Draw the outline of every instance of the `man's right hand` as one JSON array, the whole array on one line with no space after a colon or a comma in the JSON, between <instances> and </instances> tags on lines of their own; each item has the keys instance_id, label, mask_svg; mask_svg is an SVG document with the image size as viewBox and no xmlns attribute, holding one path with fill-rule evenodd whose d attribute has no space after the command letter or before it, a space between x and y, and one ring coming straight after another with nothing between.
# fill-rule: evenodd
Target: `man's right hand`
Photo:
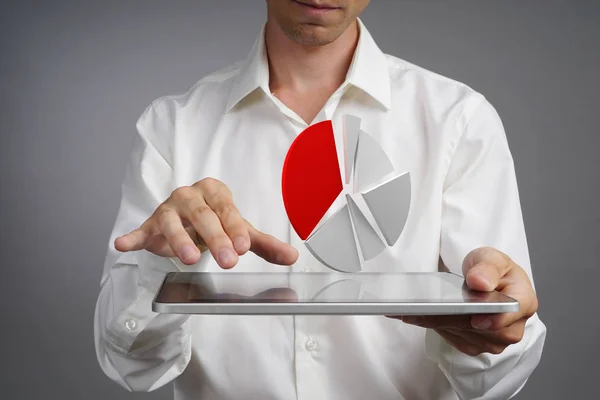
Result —
<instances>
[{"instance_id":1,"label":"man's right hand","mask_svg":"<svg viewBox=\"0 0 600 400\"><path fill-rule=\"evenodd\" d=\"M116 239L114 243L116 249L122 252L146 250L163 257L177 257L185 264L193 264L199 261L201 254L200 248L207 248L221 267L227 269L231 268L237 264L239 256L251 251L271 263L283 265L291 265L298 259L298 251L290 245L259 231L243 218L234 204L230 190L220 181L210 178L206 178L192 185L176 189L167 200L158 207L150 218L139 227L131 232Z\"/></svg>"}]
</instances>

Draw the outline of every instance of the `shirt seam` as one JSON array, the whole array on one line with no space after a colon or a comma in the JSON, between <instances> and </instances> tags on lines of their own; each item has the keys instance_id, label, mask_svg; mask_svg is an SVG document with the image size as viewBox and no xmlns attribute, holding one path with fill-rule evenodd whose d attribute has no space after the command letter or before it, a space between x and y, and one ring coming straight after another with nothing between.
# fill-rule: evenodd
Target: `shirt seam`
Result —
<instances>
[{"instance_id":1,"label":"shirt seam","mask_svg":"<svg viewBox=\"0 0 600 400\"><path fill-rule=\"evenodd\" d=\"M158 99L152 102L150 106L160 121L167 122L170 132L163 132L162 128L160 133L164 135L166 133L168 140L168 153L169 159L167 160L164 156L159 150L155 143L151 142L154 147L161 157L169 166L172 172L174 168L172 161L173 157L173 138L175 127L172 118L165 118L164 114L158 105L162 100ZM164 96L162 99L166 98L168 96ZM150 141L148 137L147 140Z\"/></svg>"},{"instance_id":2,"label":"shirt seam","mask_svg":"<svg viewBox=\"0 0 600 400\"><path fill-rule=\"evenodd\" d=\"M456 87L467 89L473 94L477 96L484 97L482 95L470 86L462 82L427 69L419 65L413 64L390 54L384 53L387 59L388 69L391 68L408 72L412 72L422 74L427 78L436 80L438 82L452 85Z\"/></svg>"},{"instance_id":3,"label":"shirt seam","mask_svg":"<svg viewBox=\"0 0 600 400\"><path fill-rule=\"evenodd\" d=\"M450 170L452 162L455 156L461 141L473 118L476 113L479 109L483 105L485 101L485 97L481 95L477 95L479 102L473 109L473 110L469 116L465 116L468 102L466 100L464 103L458 120L467 119L464 125L452 139L450 142L450 148L447 154L446 160L444 166L445 170L442 182L443 182L442 189L447 180Z\"/></svg>"},{"instance_id":4,"label":"shirt seam","mask_svg":"<svg viewBox=\"0 0 600 400\"><path fill-rule=\"evenodd\" d=\"M245 61L241 60L219 70L215 71L200 79L190 86L187 90L174 94L168 94L157 97L152 102L153 105L167 100L173 100L179 97L184 97L197 90L200 85L207 83L223 83L238 76L241 70L241 65Z\"/></svg>"},{"instance_id":5,"label":"shirt seam","mask_svg":"<svg viewBox=\"0 0 600 400\"><path fill-rule=\"evenodd\" d=\"M476 94L479 100L479 104L475 107L471 113L466 119L464 126L460 129L457 129L457 133L455 135L450 141L449 149L444 162L444 168L443 179L441 180L442 184L440 188L440 195L442 199L440 203L440 217L442 222L444 214L443 195L445 191L446 184L452 163L462 139L473 117L477 111L483 104L485 100L484 96L480 94ZM468 100L463 102L461 111L457 119L459 121L466 118L465 117ZM439 255L441 258L442 240L442 236L443 224L440 229L438 248Z\"/></svg>"}]
</instances>

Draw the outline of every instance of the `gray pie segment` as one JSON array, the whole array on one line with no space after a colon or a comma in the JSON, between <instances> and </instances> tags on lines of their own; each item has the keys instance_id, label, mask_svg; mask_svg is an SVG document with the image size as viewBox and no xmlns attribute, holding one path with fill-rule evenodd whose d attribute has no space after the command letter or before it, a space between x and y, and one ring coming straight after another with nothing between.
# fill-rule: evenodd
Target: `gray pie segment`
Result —
<instances>
[{"instance_id":1,"label":"gray pie segment","mask_svg":"<svg viewBox=\"0 0 600 400\"><path fill-rule=\"evenodd\" d=\"M365 261L373 258L382 252L386 246L379 237L376 232L350 195L346 194L346 199L349 206L351 218L354 225L355 232L360 246L363 258Z\"/></svg>"},{"instance_id":2,"label":"gray pie segment","mask_svg":"<svg viewBox=\"0 0 600 400\"><path fill-rule=\"evenodd\" d=\"M343 120L343 139L344 149L345 171L345 184L349 184L355 163L355 159L359 137L361 119L352 115L344 115Z\"/></svg>"},{"instance_id":3,"label":"gray pie segment","mask_svg":"<svg viewBox=\"0 0 600 400\"><path fill-rule=\"evenodd\" d=\"M305 241L305 245L315 258L331 269L342 272L357 272L361 271L361 264L353 232L348 205L346 204L337 211L319 228Z\"/></svg>"},{"instance_id":4,"label":"gray pie segment","mask_svg":"<svg viewBox=\"0 0 600 400\"><path fill-rule=\"evenodd\" d=\"M363 131L360 131L357 149L355 172L354 176L355 192L360 192L378 182L386 176L394 171L393 166L386 153L375 139Z\"/></svg>"},{"instance_id":5,"label":"gray pie segment","mask_svg":"<svg viewBox=\"0 0 600 400\"><path fill-rule=\"evenodd\" d=\"M407 171L393 178L361 194L371 213L389 246L394 245L402 233L408 217L410 207L411 195L411 186L410 175Z\"/></svg>"}]
</instances>

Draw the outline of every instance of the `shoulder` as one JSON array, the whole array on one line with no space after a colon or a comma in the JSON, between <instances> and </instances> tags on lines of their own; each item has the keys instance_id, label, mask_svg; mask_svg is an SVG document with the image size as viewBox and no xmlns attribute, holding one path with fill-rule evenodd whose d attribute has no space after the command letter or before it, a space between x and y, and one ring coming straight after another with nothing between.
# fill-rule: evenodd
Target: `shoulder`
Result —
<instances>
[{"instance_id":1,"label":"shoulder","mask_svg":"<svg viewBox=\"0 0 600 400\"><path fill-rule=\"evenodd\" d=\"M418 106L426 108L434 116L442 117L442 116L459 118L464 125L481 105L491 106L483 94L477 91L467 84L432 71L423 67L391 55L386 54L390 79L392 94L408 95L417 101Z\"/></svg>"},{"instance_id":2,"label":"shoulder","mask_svg":"<svg viewBox=\"0 0 600 400\"><path fill-rule=\"evenodd\" d=\"M202 102L208 102L214 105L226 102L228 96L235 78L239 73L243 62L240 61L218 70L204 77L192 85L184 92L166 95L160 97L152 101L146 112L151 111L155 112L165 118L174 118L180 113L194 108Z\"/></svg>"},{"instance_id":3,"label":"shoulder","mask_svg":"<svg viewBox=\"0 0 600 400\"><path fill-rule=\"evenodd\" d=\"M183 92L166 95L157 98L147 105L138 118L136 125L137 133L153 144L158 148L169 148L175 134L177 123L189 116L197 116L200 109L204 115L218 115L219 107L224 107L231 89L234 79L239 73L242 62L237 62L214 72L200 79Z\"/></svg>"}]
</instances>

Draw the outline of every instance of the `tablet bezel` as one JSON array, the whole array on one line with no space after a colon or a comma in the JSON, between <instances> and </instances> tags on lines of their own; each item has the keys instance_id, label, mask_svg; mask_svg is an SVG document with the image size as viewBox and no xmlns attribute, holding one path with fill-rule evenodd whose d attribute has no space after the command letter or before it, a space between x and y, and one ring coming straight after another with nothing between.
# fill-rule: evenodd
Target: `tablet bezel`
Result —
<instances>
[{"instance_id":1,"label":"tablet bezel","mask_svg":"<svg viewBox=\"0 0 600 400\"><path fill-rule=\"evenodd\" d=\"M152 301L152 310L157 313L170 314L227 315L450 315L473 314L489 314L515 312L519 311L519 302L496 291L487 294L477 291L479 299L467 301L437 301L375 302L251 302L247 301L239 302L162 302L158 300L167 281L172 274L211 274L211 272L171 272L166 274ZM460 277L449 272L420 272L416 274L426 274L430 275L449 274ZM227 272L234 274L256 275L264 273L242 272ZM415 274L410 272L404 273L391 272L388 274ZM503 301L493 301L485 300L493 297ZM353 276L363 272L352 274L343 274L343 276ZM290 272L288 274L306 274Z\"/></svg>"}]
</instances>

